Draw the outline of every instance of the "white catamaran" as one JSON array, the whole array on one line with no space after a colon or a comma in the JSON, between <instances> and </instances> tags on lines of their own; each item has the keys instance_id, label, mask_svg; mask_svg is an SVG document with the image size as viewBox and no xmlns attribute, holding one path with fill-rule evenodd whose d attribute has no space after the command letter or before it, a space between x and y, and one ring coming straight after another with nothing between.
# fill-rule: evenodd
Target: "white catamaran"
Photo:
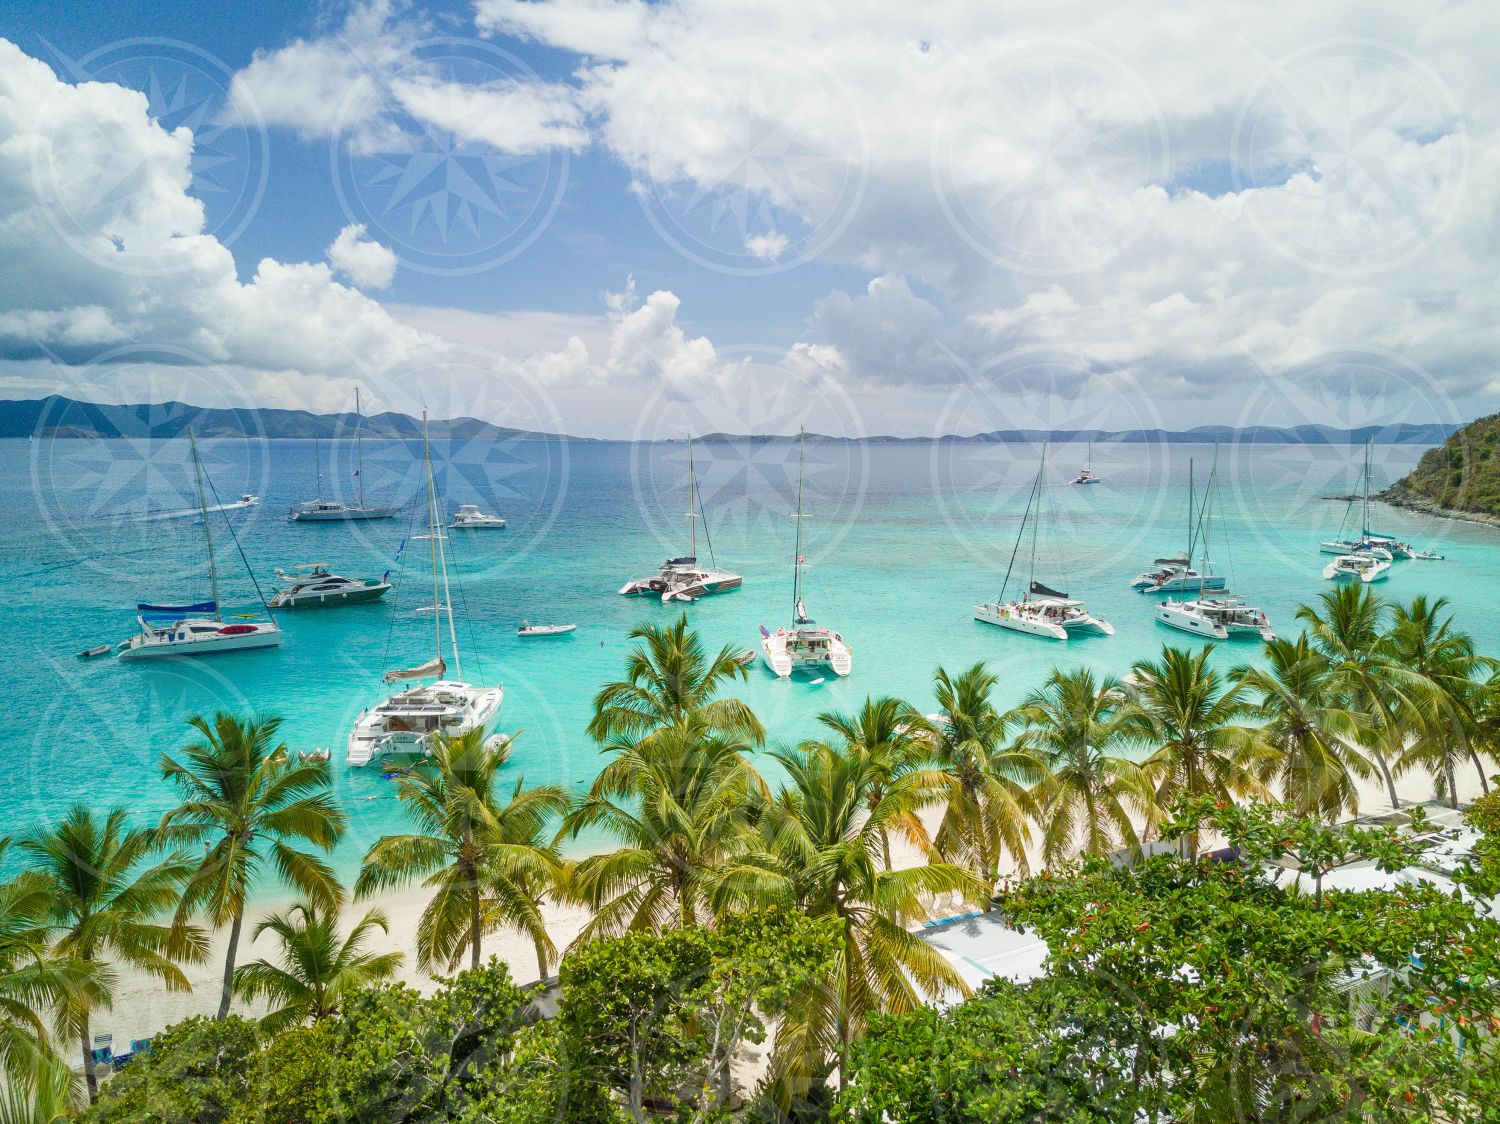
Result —
<instances>
[{"instance_id":1,"label":"white catamaran","mask_svg":"<svg viewBox=\"0 0 1500 1124\"><path fill-rule=\"evenodd\" d=\"M140 633L117 645L118 658L127 660L171 656L215 654L278 646L283 635L274 618L259 620L256 613L236 614L230 622L223 620L217 569L202 467L194 432L190 427L189 435L200 517L198 521L203 530L211 593L211 600L179 605L140 603L137 608Z\"/></svg>"},{"instance_id":2,"label":"white catamaran","mask_svg":"<svg viewBox=\"0 0 1500 1124\"><path fill-rule=\"evenodd\" d=\"M1035 574L1042 489L1044 485L1046 446L1044 441L1039 467L1000 592L994 600L977 603L974 608L974 619L1026 634L1065 641L1072 634L1113 635L1115 630L1108 622L1089 613L1085 603L1036 580ZM1006 600L1005 595L1028 524L1032 531L1028 580L1025 592L1019 599Z\"/></svg>"},{"instance_id":3,"label":"white catamaran","mask_svg":"<svg viewBox=\"0 0 1500 1124\"><path fill-rule=\"evenodd\" d=\"M412 757L428 753L437 734L457 736L478 728L491 733L499 717L503 695L502 685L478 686L463 682L449 586L445 551L424 411L423 426L423 460L427 489L428 525L431 554L433 604L421 610L434 614L434 658L416 667L385 672L385 683L424 679L434 682L398 691L384 701L361 712L348 739L346 762L358 768L392 755ZM445 617L447 651L451 654L454 679L447 679L449 667L445 653Z\"/></svg>"},{"instance_id":4,"label":"white catamaran","mask_svg":"<svg viewBox=\"0 0 1500 1124\"><path fill-rule=\"evenodd\" d=\"M355 432L356 466L355 478L357 491L356 504L352 506L323 497L323 477L320 444L315 435L315 460L317 483L317 498L292 507L289 512L289 520L301 522L343 522L388 519L396 514L397 508L393 506L370 506L365 503L363 488L362 440L362 412L360 406L359 391L356 387L356 428Z\"/></svg>"},{"instance_id":5,"label":"white catamaran","mask_svg":"<svg viewBox=\"0 0 1500 1124\"><path fill-rule=\"evenodd\" d=\"M1349 497L1338 533L1333 539L1323 541L1318 545L1321 553L1339 555L1366 554L1387 562L1397 558L1410 559L1418 556L1418 551L1412 546L1391 536L1372 532L1369 525L1369 511L1372 471L1373 435L1366 442L1359 495ZM1356 501L1360 502L1361 518L1361 533L1358 539L1346 537L1345 530Z\"/></svg>"},{"instance_id":6,"label":"white catamaran","mask_svg":"<svg viewBox=\"0 0 1500 1124\"><path fill-rule=\"evenodd\" d=\"M802 575L805 564L802 548L804 511L803 490L805 455L805 431L799 435L799 475L795 538L792 601L792 621L790 627L779 627L773 632L760 625L762 655L767 665L779 678L788 678L795 669L828 669L838 676L847 676L852 670L852 651L841 634L817 623L808 616L802 593Z\"/></svg>"},{"instance_id":7,"label":"white catamaran","mask_svg":"<svg viewBox=\"0 0 1500 1124\"><path fill-rule=\"evenodd\" d=\"M1131 583L1131 588L1148 593L1223 591L1227 585L1227 579L1212 573L1206 555L1200 568L1193 565L1202 522L1195 508L1195 492L1193 480L1193 463L1190 458L1189 465L1188 508L1187 519L1188 540L1186 552L1182 555L1155 559L1152 568L1138 575Z\"/></svg>"},{"instance_id":8,"label":"white catamaran","mask_svg":"<svg viewBox=\"0 0 1500 1124\"><path fill-rule=\"evenodd\" d=\"M710 566L701 565L697 556L697 520L702 517L701 495L697 489L691 436L688 437L688 451L690 547L689 555L666 559L657 574L629 581L618 592L627 596L657 595L662 602L691 602L701 597L740 588L744 579L739 575L717 568L705 523L705 535L710 555Z\"/></svg>"}]
</instances>

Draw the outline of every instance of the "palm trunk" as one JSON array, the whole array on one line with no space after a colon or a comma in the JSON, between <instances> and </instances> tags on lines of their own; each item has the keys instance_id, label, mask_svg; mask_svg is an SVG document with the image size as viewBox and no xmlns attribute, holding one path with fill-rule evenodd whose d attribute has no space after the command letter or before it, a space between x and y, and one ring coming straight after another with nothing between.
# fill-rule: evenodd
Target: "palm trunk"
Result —
<instances>
[{"instance_id":1,"label":"palm trunk","mask_svg":"<svg viewBox=\"0 0 1500 1124\"><path fill-rule=\"evenodd\" d=\"M1470 747L1467 752L1469 757L1475 768L1480 784L1482 793L1487 795L1489 791L1488 781L1486 777L1482 760L1477 751Z\"/></svg>"},{"instance_id":2,"label":"palm trunk","mask_svg":"<svg viewBox=\"0 0 1500 1124\"><path fill-rule=\"evenodd\" d=\"M222 1020L228 1015L233 993L233 979L238 947L243 921L243 907L237 908L232 919L226 955L220 1002L216 1018Z\"/></svg>"},{"instance_id":3,"label":"palm trunk","mask_svg":"<svg viewBox=\"0 0 1500 1124\"><path fill-rule=\"evenodd\" d=\"M480 895L476 877L471 890L471 953L470 964L472 970L480 967L481 947L481 912Z\"/></svg>"},{"instance_id":4,"label":"palm trunk","mask_svg":"<svg viewBox=\"0 0 1500 1124\"><path fill-rule=\"evenodd\" d=\"M1448 791L1450 807L1457 810L1459 806L1459 801L1456 786L1456 775L1453 761L1450 757L1444 761L1445 781Z\"/></svg>"},{"instance_id":5,"label":"palm trunk","mask_svg":"<svg viewBox=\"0 0 1500 1124\"><path fill-rule=\"evenodd\" d=\"M83 1068L89 1100L91 1104L98 1099L98 1083L95 1064L93 1059L91 1030L89 1014L86 1010L81 1017L80 1032L83 1060Z\"/></svg>"},{"instance_id":6,"label":"palm trunk","mask_svg":"<svg viewBox=\"0 0 1500 1124\"><path fill-rule=\"evenodd\" d=\"M1383 752L1377 751L1374 756L1386 786L1391 803L1393 809L1400 809L1400 803L1393 776L1385 759Z\"/></svg>"}]
</instances>

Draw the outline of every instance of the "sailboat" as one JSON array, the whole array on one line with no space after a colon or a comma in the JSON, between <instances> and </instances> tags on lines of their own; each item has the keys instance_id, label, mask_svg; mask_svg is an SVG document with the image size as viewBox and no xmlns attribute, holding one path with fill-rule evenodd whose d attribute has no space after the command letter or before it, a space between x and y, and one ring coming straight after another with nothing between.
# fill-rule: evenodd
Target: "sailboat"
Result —
<instances>
[{"instance_id":1,"label":"sailboat","mask_svg":"<svg viewBox=\"0 0 1500 1124\"><path fill-rule=\"evenodd\" d=\"M1015 631L1046 638L1067 640L1071 634L1113 635L1114 629L1111 624L1090 614L1083 602L1036 580L1035 575L1041 499L1045 468L1046 446L1044 441L1038 470L1000 593L994 600L975 604L974 619ZM1028 580L1025 593L1018 600L1005 600L1005 594L1029 523L1031 528L1031 544Z\"/></svg>"},{"instance_id":2,"label":"sailboat","mask_svg":"<svg viewBox=\"0 0 1500 1124\"><path fill-rule=\"evenodd\" d=\"M1194 466L1190 458L1187 519L1188 543L1186 551L1183 555L1154 559L1153 568L1139 574L1131 583L1131 588L1147 593L1221 591L1225 589L1227 581L1224 577L1212 574L1206 558L1202 567L1197 569L1193 564L1202 522L1195 507ZM1217 465L1217 449L1215 455L1215 474Z\"/></svg>"},{"instance_id":3,"label":"sailboat","mask_svg":"<svg viewBox=\"0 0 1500 1124\"><path fill-rule=\"evenodd\" d=\"M707 595L729 591L741 587L742 576L718 568L713 557L711 540L707 541L710 554L710 566L701 566L697 556L697 522L702 513L701 496L696 485L692 439L689 434L688 451L690 550L688 555L666 559L657 574L632 580L620 588L619 593L627 596L658 595L663 603L674 601L690 602ZM705 523L705 540L709 539Z\"/></svg>"},{"instance_id":4,"label":"sailboat","mask_svg":"<svg viewBox=\"0 0 1500 1124\"><path fill-rule=\"evenodd\" d=\"M118 658L128 660L168 656L213 654L278 646L283 635L274 617L258 621L255 614L238 614L228 623L223 619L215 554L204 482L204 473L193 429L188 428L200 517L198 521L203 530L211 592L210 600L178 605L142 603L137 605L140 633L117 645Z\"/></svg>"},{"instance_id":5,"label":"sailboat","mask_svg":"<svg viewBox=\"0 0 1500 1124\"><path fill-rule=\"evenodd\" d=\"M429 752L437 735L457 736L476 729L491 732L499 717L503 695L502 685L478 686L463 682L459 648L450 595L442 523L438 508L425 411L423 417L423 464L426 479L429 541L431 545L432 605L419 610L434 615L434 658L414 667L388 670L383 677L386 683L431 679L431 683L397 691L384 701L361 712L348 739L346 763L360 768L389 755L414 756ZM447 679L451 654L454 679Z\"/></svg>"},{"instance_id":6,"label":"sailboat","mask_svg":"<svg viewBox=\"0 0 1500 1124\"><path fill-rule=\"evenodd\" d=\"M1319 544L1320 552L1338 555L1367 554L1387 562L1397 558L1409 559L1416 557L1418 552L1412 546L1393 537L1372 532L1369 525L1369 509L1372 472L1372 459L1373 437L1367 438L1361 480L1361 491L1358 497L1350 496L1338 534L1334 539L1324 541ZM1361 534L1359 539L1346 538L1344 531L1357 498L1361 506Z\"/></svg>"},{"instance_id":7,"label":"sailboat","mask_svg":"<svg viewBox=\"0 0 1500 1124\"><path fill-rule=\"evenodd\" d=\"M847 676L852 670L852 651L839 633L817 623L809 617L803 598L802 584L805 562L802 549L804 510L805 430L799 436L799 474L794 555L791 627L778 627L773 633L761 624L761 650L767 666L780 678L787 679L796 668L826 668L838 676Z\"/></svg>"},{"instance_id":8,"label":"sailboat","mask_svg":"<svg viewBox=\"0 0 1500 1124\"><path fill-rule=\"evenodd\" d=\"M320 444L315 435L315 458L317 485L317 498L292 507L289 512L289 520L304 522L342 522L387 519L395 516L397 508L393 506L372 506L366 505L363 490L362 433L362 412L360 406L359 390L356 386L356 419L355 442L357 459L355 476L357 493L356 504L352 506L323 497L323 477Z\"/></svg>"},{"instance_id":9,"label":"sailboat","mask_svg":"<svg viewBox=\"0 0 1500 1124\"><path fill-rule=\"evenodd\" d=\"M1068 483L1072 485L1092 485L1102 483L1101 479L1092 472L1092 440L1088 445L1088 457L1086 467Z\"/></svg>"}]
</instances>

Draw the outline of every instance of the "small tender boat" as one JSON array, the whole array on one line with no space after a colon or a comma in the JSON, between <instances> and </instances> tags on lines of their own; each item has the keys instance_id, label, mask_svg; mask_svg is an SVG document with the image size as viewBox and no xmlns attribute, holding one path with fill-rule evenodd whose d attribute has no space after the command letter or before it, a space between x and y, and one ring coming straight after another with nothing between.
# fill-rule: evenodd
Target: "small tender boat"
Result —
<instances>
[{"instance_id":1,"label":"small tender boat","mask_svg":"<svg viewBox=\"0 0 1500 1124\"><path fill-rule=\"evenodd\" d=\"M303 751L298 754L300 760L313 763L330 761L331 755L331 751L323 746L315 749L307 751Z\"/></svg>"},{"instance_id":2,"label":"small tender boat","mask_svg":"<svg viewBox=\"0 0 1500 1124\"><path fill-rule=\"evenodd\" d=\"M1157 622L1182 631L1216 640L1253 637L1268 641L1275 635L1264 612L1246 603L1244 599L1227 594L1216 597L1187 600L1167 599L1158 604L1156 615Z\"/></svg>"},{"instance_id":3,"label":"small tender boat","mask_svg":"<svg viewBox=\"0 0 1500 1124\"><path fill-rule=\"evenodd\" d=\"M1420 560L1444 560L1445 556L1432 549L1424 549L1413 553L1412 558Z\"/></svg>"},{"instance_id":4,"label":"small tender boat","mask_svg":"<svg viewBox=\"0 0 1500 1124\"><path fill-rule=\"evenodd\" d=\"M517 635L521 637L536 637L560 635L573 632L576 628L576 624L570 624L534 625L524 620L517 630Z\"/></svg>"},{"instance_id":5,"label":"small tender boat","mask_svg":"<svg viewBox=\"0 0 1500 1124\"><path fill-rule=\"evenodd\" d=\"M748 667L756 661L757 657L756 651L752 649L746 649L733 657L736 663L743 667Z\"/></svg>"},{"instance_id":6,"label":"small tender boat","mask_svg":"<svg viewBox=\"0 0 1500 1124\"><path fill-rule=\"evenodd\" d=\"M374 601L384 596L392 587L384 574L380 580L348 578L331 573L327 565L322 563L306 563L294 567L299 573L291 574L279 568L275 571L278 578L290 584L273 595L267 603L270 608L315 608Z\"/></svg>"},{"instance_id":7,"label":"small tender boat","mask_svg":"<svg viewBox=\"0 0 1500 1124\"><path fill-rule=\"evenodd\" d=\"M1337 557L1324 568L1323 577L1328 580L1358 580L1366 584L1387 579L1391 564L1388 559L1382 559L1369 554L1348 554Z\"/></svg>"},{"instance_id":8,"label":"small tender boat","mask_svg":"<svg viewBox=\"0 0 1500 1124\"><path fill-rule=\"evenodd\" d=\"M76 654L77 658L84 659L89 659L105 655L113 650L113 645L107 644L102 644L80 651Z\"/></svg>"},{"instance_id":9,"label":"small tender boat","mask_svg":"<svg viewBox=\"0 0 1500 1124\"><path fill-rule=\"evenodd\" d=\"M449 524L450 529L503 529L508 525L504 518L482 512L476 504L462 504Z\"/></svg>"}]
</instances>

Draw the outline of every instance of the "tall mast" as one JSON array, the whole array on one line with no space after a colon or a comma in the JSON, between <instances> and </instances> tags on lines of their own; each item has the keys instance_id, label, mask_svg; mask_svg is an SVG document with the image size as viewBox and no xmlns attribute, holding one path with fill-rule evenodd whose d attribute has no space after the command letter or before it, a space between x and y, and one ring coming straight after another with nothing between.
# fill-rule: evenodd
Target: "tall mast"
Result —
<instances>
[{"instance_id":1,"label":"tall mast","mask_svg":"<svg viewBox=\"0 0 1500 1124\"><path fill-rule=\"evenodd\" d=\"M194 429L190 425L189 434L201 522L203 527L214 609L214 619L221 620L219 588L211 530L208 516L201 463L197 447Z\"/></svg>"},{"instance_id":2,"label":"tall mast","mask_svg":"<svg viewBox=\"0 0 1500 1124\"><path fill-rule=\"evenodd\" d=\"M1031 587L1035 579L1035 564L1038 546L1039 527L1041 519L1042 488L1048 439L1044 438L1042 447L1036 484L1034 489L1037 509L1032 522L1032 539L1027 588L1023 600L1031 595Z\"/></svg>"},{"instance_id":3,"label":"tall mast","mask_svg":"<svg viewBox=\"0 0 1500 1124\"><path fill-rule=\"evenodd\" d=\"M799 431L799 475L797 504L794 562L793 610L793 619L794 625L800 616L798 608L801 602L800 589L800 580L802 561L803 484L805 456L805 428Z\"/></svg>"},{"instance_id":4,"label":"tall mast","mask_svg":"<svg viewBox=\"0 0 1500 1124\"><path fill-rule=\"evenodd\" d=\"M1206 574L1210 563L1209 548L1212 515L1211 510L1216 483L1219 448L1216 443L1210 477L1205 490L1205 496L1200 512L1199 524L1201 528L1202 556L1202 569Z\"/></svg>"},{"instance_id":5,"label":"tall mast","mask_svg":"<svg viewBox=\"0 0 1500 1124\"><path fill-rule=\"evenodd\" d=\"M360 401L360 390L357 385L355 389L356 399L356 448L357 464L356 468L357 492L357 503L360 508L364 508L363 489L362 460L362 415Z\"/></svg>"},{"instance_id":6,"label":"tall mast","mask_svg":"<svg viewBox=\"0 0 1500 1124\"><path fill-rule=\"evenodd\" d=\"M1373 435L1367 441L1365 451L1362 496L1362 531L1361 542L1368 541L1370 537L1369 518L1369 498L1371 478L1371 459L1373 440Z\"/></svg>"},{"instance_id":7,"label":"tall mast","mask_svg":"<svg viewBox=\"0 0 1500 1124\"><path fill-rule=\"evenodd\" d=\"M693 454L692 436L690 432L688 436L689 474L690 489L688 518L690 523L690 556L696 559L696 527L698 507L696 483Z\"/></svg>"},{"instance_id":8,"label":"tall mast","mask_svg":"<svg viewBox=\"0 0 1500 1124\"><path fill-rule=\"evenodd\" d=\"M320 439L319 435L315 432L314 438L315 446L315 467L317 488L316 495L316 502L322 503L323 498L322 494L323 476L321 462Z\"/></svg>"},{"instance_id":9,"label":"tall mast","mask_svg":"<svg viewBox=\"0 0 1500 1124\"><path fill-rule=\"evenodd\" d=\"M440 580L439 545L439 529L437 519L434 477L430 453L427 413L424 408L422 429L423 441L423 461L427 487L428 533L431 545L430 550L435 638L435 655L438 660L443 660L442 613L448 608L442 596L442 590L445 580Z\"/></svg>"},{"instance_id":10,"label":"tall mast","mask_svg":"<svg viewBox=\"0 0 1500 1124\"><path fill-rule=\"evenodd\" d=\"M1187 566L1191 568L1196 542L1196 527L1194 507L1195 488L1194 483L1194 460L1190 457L1189 464L1189 481L1187 515L1187 528L1189 533L1187 555Z\"/></svg>"}]
</instances>

